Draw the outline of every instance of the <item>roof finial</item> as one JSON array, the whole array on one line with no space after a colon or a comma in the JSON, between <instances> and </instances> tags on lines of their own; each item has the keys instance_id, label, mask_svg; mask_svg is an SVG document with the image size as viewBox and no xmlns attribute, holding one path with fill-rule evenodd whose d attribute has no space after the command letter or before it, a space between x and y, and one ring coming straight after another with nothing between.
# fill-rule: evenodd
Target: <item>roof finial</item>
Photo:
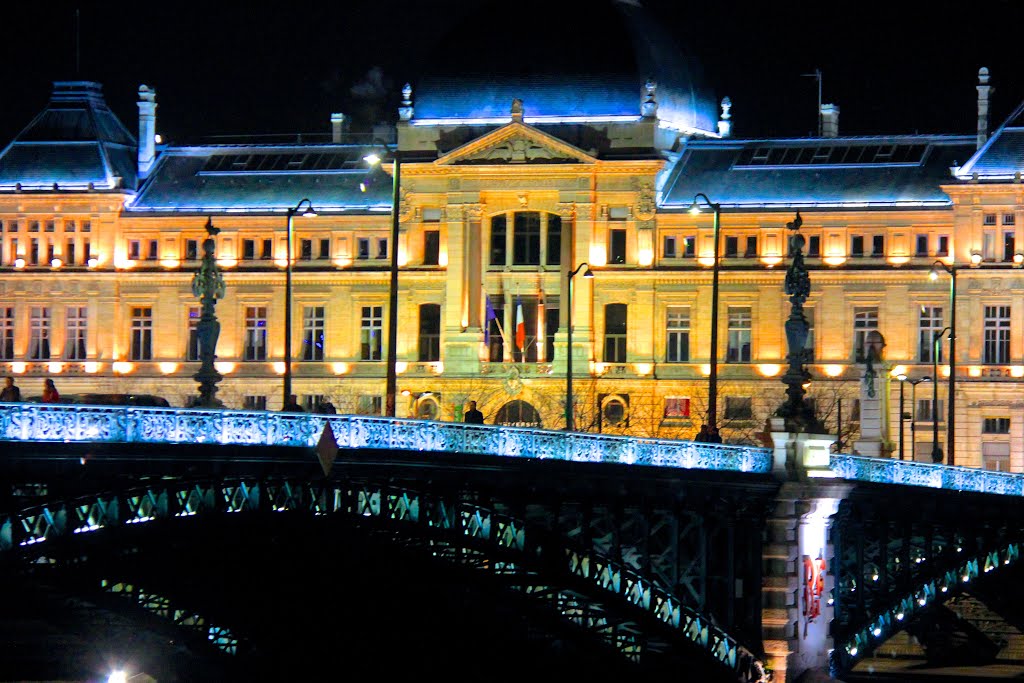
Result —
<instances>
[{"instance_id":1,"label":"roof finial","mask_svg":"<svg viewBox=\"0 0 1024 683\"><path fill-rule=\"evenodd\" d=\"M650 118L656 116L658 105L655 94L656 93L657 83L652 78L648 78L644 84L645 94L641 106L641 115L646 118Z\"/></svg>"},{"instance_id":2,"label":"roof finial","mask_svg":"<svg viewBox=\"0 0 1024 683\"><path fill-rule=\"evenodd\" d=\"M523 123L523 101L519 98L514 98L511 107L511 117L514 122Z\"/></svg>"},{"instance_id":3,"label":"roof finial","mask_svg":"<svg viewBox=\"0 0 1024 683\"><path fill-rule=\"evenodd\" d=\"M732 105L730 97L724 97L721 101L721 108L722 110L719 122L717 123L719 135L723 138L731 137L731 126L732 126L730 109Z\"/></svg>"},{"instance_id":4,"label":"roof finial","mask_svg":"<svg viewBox=\"0 0 1024 683\"><path fill-rule=\"evenodd\" d=\"M977 106L978 110L977 137L976 143L978 150L986 144L988 137L988 126L989 100L994 88L989 85L989 71L987 67L980 67L978 74L979 85L977 86L978 98Z\"/></svg>"},{"instance_id":5,"label":"roof finial","mask_svg":"<svg viewBox=\"0 0 1024 683\"><path fill-rule=\"evenodd\" d=\"M408 121L413 117L414 109L412 102L412 88L410 83L406 83L402 89L402 105L399 109L400 121Z\"/></svg>"}]
</instances>

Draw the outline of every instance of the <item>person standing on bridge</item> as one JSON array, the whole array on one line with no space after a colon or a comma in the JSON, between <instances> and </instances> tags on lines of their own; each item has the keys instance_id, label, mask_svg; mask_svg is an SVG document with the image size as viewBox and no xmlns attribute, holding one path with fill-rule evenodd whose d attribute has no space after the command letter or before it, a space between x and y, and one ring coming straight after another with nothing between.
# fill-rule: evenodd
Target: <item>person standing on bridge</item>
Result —
<instances>
[{"instance_id":1,"label":"person standing on bridge","mask_svg":"<svg viewBox=\"0 0 1024 683\"><path fill-rule=\"evenodd\" d=\"M287 402L282 408L282 412L306 412L299 403L295 394L290 394Z\"/></svg>"},{"instance_id":2,"label":"person standing on bridge","mask_svg":"<svg viewBox=\"0 0 1024 683\"><path fill-rule=\"evenodd\" d=\"M7 376L5 379L5 383L4 387L0 393L0 402L17 402L21 401L21 397L20 390L14 383L13 377Z\"/></svg>"},{"instance_id":3,"label":"person standing on bridge","mask_svg":"<svg viewBox=\"0 0 1024 683\"><path fill-rule=\"evenodd\" d=\"M476 401L469 401L468 404L469 410L467 410L464 416L464 422L471 424L484 424L484 417L481 411L478 410Z\"/></svg>"},{"instance_id":4,"label":"person standing on bridge","mask_svg":"<svg viewBox=\"0 0 1024 683\"><path fill-rule=\"evenodd\" d=\"M54 384L53 379L46 379L44 382L44 387L42 395L42 403L60 403L60 395Z\"/></svg>"}]
</instances>

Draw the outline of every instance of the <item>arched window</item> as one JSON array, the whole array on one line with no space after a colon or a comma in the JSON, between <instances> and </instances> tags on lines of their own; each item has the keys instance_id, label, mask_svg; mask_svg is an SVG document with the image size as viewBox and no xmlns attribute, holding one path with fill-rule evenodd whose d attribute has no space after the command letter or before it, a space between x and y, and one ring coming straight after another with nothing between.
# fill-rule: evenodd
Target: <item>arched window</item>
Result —
<instances>
[{"instance_id":1,"label":"arched window","mask_svg":"<svg viewBox=\"0 0 1024 683\"><path fill-rule=\"evenodd\" d=\"M507 403L499 409L493 424L507 426L541 428L542 424L540 416L535 407L524 401L518 400L514 400Z\"/></svg>"}]
</instances>

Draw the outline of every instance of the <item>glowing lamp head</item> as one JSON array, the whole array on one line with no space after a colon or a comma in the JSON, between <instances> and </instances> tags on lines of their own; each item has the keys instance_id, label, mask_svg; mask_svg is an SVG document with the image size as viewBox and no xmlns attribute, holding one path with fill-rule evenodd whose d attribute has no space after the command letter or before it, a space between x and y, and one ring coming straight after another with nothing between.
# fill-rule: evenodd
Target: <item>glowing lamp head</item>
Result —
<instances>
[{"instance_id":1,"label":"glowing lamp head","mask_svg":"<svg viewBox=\"0 0 1024 683\"><path fill-rule=\"evenodd\" d=\"M973 252L970 258L971 264L976 266L981 264L983 260L982 254L977 252Z\"/></svg>"},{"instance_id":2,"label":"glowing lamp head","mask_svg":"<svg viewBox=\"0 0 1024 683\"><path fill-rule=\"evenodd\" d=\"M691 205L688 211L691 215L698 215L701 213L701 209L698 203L695 200Z\"/></svg>"},{"instance_id":3,"label":"glowing lamp head","mask_svg":"<svg viewBox=\"0 0 1024 683\"><path fill-rule=\"evenodd\" d=\"M896 375L896 379L900 381L901 382L905 382L908 378L909 377L905 374L901 373Z\"/></svg>"},{"instance_id":4,"label":"glowing lamp head","mask_svg":"<svg viewBox=\"0 0 1024 683\"><path fill-rule=\"evenodd\" d=\"M935 267L933 267L930 272L928 276L930 280L935 281L938 279L938 273Z\"/></svg>"},{"instance_id":5,"label":"glowing lamp head","mask_svg":"<svg viewBox=\"0 0 1024 683\"><path fill-rule=\"evenodd\" d=\"M382 162L382 158L375 152L371 152L363 157L363 161L372 166L378 165Z\"/></svg>"},{"instance_id":6,"label":"glowing lamp head","mask_svg":"<svg viewBox=\"0 0 1024 683\"><path fill-rule=\"evenodd\" d=\"M62 267L63 263L63 261L59 258L53 258L50 263L51 267L56 269Z\"/></svg>"},{"instance_id":7,"label":"glowing lamp head","mask_svg":"<svg viewBox=\"0 0 1024 683\"><path fill-rule=\"evenodd\" d=\"M26 263L24 258L18 258L14 260L14 265L16 269L22 269L25 267Z\"/></svg>"},{"instance_id":8,"label":"glowing lamp head","mask_svg":"<svg viewBox=\"0 0 1024 683\"><path fill-rule=\"evenodd\" d=\"M1024 264L1024 253L1018 252L1013 255L1013 263L1019 265Z\"/></svg>"}]
</instances>

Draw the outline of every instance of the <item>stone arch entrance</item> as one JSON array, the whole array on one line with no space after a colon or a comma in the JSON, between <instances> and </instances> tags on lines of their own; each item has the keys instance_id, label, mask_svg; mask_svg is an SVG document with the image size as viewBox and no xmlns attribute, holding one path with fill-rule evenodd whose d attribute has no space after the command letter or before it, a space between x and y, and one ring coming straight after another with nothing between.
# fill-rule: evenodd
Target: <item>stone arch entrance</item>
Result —
<instances>
[{"instance_id":1,"label":"stone arch entrance","mask_svg":"<svg viewBox=\"0 0 1024 683\"><path fill-rule=\"evenodd\" d=\"M533 405L525 401L519 400L514 400L508 402L499 409L494 420L495 425L519 427L542 428L543 424L539 413Z\"/></svg>"}]
</instances>

